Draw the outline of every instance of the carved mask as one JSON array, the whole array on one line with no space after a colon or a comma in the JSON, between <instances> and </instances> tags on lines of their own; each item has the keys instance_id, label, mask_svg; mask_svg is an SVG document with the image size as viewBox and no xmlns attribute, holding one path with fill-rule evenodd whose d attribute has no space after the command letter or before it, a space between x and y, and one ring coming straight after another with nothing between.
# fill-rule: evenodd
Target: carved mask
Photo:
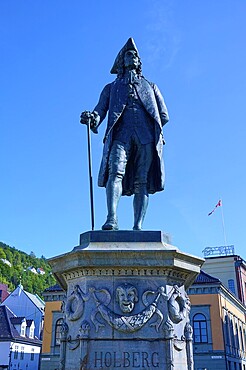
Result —
<instances>
[{"instance_id":1,"label":"carved mask","mask_svg":"<svg viewBox=\"0 0 246 370\"><path fill-rule=\"evenodd\" d=\"M126 283L119 286L116 290L116 302L119 303L120 309L121 309L123 313L131 313L134 308L135 304L138 300L137 290L133 285L129 284Z\"/></svg>"}]
</instances>

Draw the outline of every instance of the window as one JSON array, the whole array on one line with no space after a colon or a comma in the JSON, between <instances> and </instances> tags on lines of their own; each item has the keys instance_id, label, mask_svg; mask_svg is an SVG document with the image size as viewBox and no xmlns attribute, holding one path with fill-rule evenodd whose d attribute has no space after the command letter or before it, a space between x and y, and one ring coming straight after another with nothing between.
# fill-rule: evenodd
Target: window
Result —
<instances>
[{"instance_id":1,"label":"window","mask_svg":"<svg viewBox=\"0 0 246 370\"><path fill-rule=\"evenodd\" d=\"M22 360L24 359L24 346L21 347L20 360Z\"/></svg>"},{"instance_id":2,"label":"window","mask_svg":"<svg viewBox=\"0 0 246 370\"><path fill-rule=\"evenodd\" d=\"M230 341L229 326L229 320L227 315L226 313L224 326L225 332L225 337L226 345L230 346Z\"/></svg>"},{"instance_id":3,"label":"window","mask_svg":"<svg viewBox=\"0 0 246 370\"><path fill-rule=\"evenodd\" d=\"M234 294L236 294L235 285L234 280L233 279L229 279L228 282L228 287L230 291Z\"/></svg>"},{"instance_id":4,"label":"window","mask_svg":"<svg viewBox=\"0 0 246 370\"><path fill-rule=\"evenodd\" d=\"M30 327L30 330L29 337L32 338L34 337L34 328L32 327Z\"/></svg>"},{"instance_id":5,"label":"window","mask_svg":"<svg viewBox=\"0 0 246 370\"><path fill-rule=\"evenodd\" d=\"M31 351L31 356L30 360L33 361L34 359L34 348L32 348Z\"/></svg>"},{"instance_id":6,"label":"window","mask_svg":"<svg viewBox=\"0 0 246 370\"><path fill-rule=\"evenodd\" d=\"M235 349L235 341L234 330L232 317L231 315L230 322L230 328L231 344L234 351Z\"/></svg>"},{"instance_id":7,"label":"window","mask_svg":"<svg viewBox=\"0 0 246 370\"><path fill-rule=\"evenodd\" d=\"M240 335L241 345L241 349L244 353L244 342L242 328L240 325Z\"/></svg>"},{"instance_id":8,"label":"window","mask_svg":"<svg viewBox=\"0 0 246 370\"><path fill-rule=\"evenodd\" d=\"M18 347L19 346L15 345L14 358L14 359L18 359Z\"/></svg>"},{"instance_id":9,"label":"window","mask_svg":"<svg viewBox=\"0 0 246 370\"><path fill-rule=\"evenodd\" d=\"M237 323L235 324L235 328L236 332L235 330L236 335L235 336L236 348L239 349L240 349L239 338L239 332Z\"/></svg>"},{"instance_id":10,"label":"window","mask_svg":"<svg viewBox=\"0 0 246 370\"><path fill-rule=\"evenodd\" d=\"M61 343L61 328L63 323L63 319L58 319L56 323L55 332L55 345L60 345Z\"/></svg>"},{"instance_id":11,"label":"window","mask_svg":"<svg viewBox=\"0 0 246 370\"><path fill-rule=\"evenodd\" d=\"M207 329L207 321L204 315L202 314L196 314L193 318L193 323L194 341L196 343L206 343L208 342Z\"/></svg>"},{"instance_id":12,"label":"window","mask_svg":"<svg viewBox=\"0 0 246 370\"><path fill-rule=\"evenodd\" d=\"M19 335L24 336L25 336L26 329L26 325L27 324L23 323L21 325L21 334Z\"/></svg>"}]
</instances>

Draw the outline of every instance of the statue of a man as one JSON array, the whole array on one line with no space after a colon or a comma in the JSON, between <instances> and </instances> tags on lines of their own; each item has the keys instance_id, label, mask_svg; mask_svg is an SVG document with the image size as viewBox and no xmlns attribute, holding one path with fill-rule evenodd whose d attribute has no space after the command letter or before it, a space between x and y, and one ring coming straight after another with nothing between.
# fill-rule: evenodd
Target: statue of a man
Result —
<instances>
[{"instance_id":1,"label":"statue of a man","mask_svg":"<svg viewBox=\"0 0 246 370\"><path fill-rule=\"evenodd\" d=\"M134 209L134 223L133 230L141 230L149 199L149 194L164 190L164 165L162 157L162 150L164 142L162 128L169 120L167 109L162 96L156 85L146 80L141 74L141 61L134 41L131 37L118 54L111 70L111 74L117 74L116 80L106 85L101 94L98 103L92 112L82 112L81 117L81 123L88 124L89 119L92 132L97 133L97 129L108 113L108 122L104 140L104 150L98 178L98 185L106 188L108 214L106 222L102 227L103 230L118 230L117 208L121 195L134 195L133 205Z\"/></svg>"}]
</instances>

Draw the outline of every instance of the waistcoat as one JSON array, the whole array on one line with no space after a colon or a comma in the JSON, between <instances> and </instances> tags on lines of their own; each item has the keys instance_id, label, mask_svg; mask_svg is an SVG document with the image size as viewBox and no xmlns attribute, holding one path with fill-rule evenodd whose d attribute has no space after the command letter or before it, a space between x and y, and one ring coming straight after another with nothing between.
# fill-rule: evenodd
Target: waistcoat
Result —
<instances>
[{"instance_id":1,"label":"waistcoat","mask_svg":"<svg viewBox=\"0 0 246 370\"><path fill-rule=\"evenodd\" d=\"M151 117L143 105L139 98L133 83L128 83L128 96L126 105L122 114L115 127L113 131L113 140L115 139L127 143L134 134L137 136L141 144L146 144L150 143L154 141L154 125Z\"/></svg>"}]
</instances>

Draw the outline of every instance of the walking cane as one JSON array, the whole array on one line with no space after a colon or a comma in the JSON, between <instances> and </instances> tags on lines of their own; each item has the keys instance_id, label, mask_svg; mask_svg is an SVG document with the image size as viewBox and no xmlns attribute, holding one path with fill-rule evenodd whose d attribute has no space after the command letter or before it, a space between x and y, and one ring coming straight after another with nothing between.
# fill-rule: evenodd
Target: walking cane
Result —
<instances>
[{"instance_id":1,"label":"walking cane","mask_svg":"<svg viewBox=\"0 0 246 370\"><path fill-rule=\"evenodd\" d=\"M91 216L91 229L94 230L94 208L93 189L93 185L92 168L91 149L90 129L91 119L91 113L87 111L84 112L80 115L86 117L87 117L86 123L87 127L87 131L88 155L89 177L90 191L90 198Z\"/></svg>"}]
</instances>

